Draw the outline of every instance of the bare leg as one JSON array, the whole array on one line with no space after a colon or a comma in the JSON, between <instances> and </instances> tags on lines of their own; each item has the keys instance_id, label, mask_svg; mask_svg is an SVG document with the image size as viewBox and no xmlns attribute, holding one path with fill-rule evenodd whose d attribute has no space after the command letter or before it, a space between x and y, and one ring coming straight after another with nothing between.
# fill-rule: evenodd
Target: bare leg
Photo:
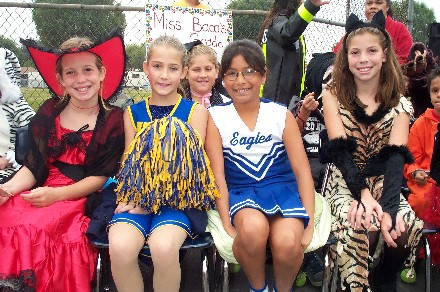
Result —
<instances>
[{"instance_id":1,"label":"bare leg","mask_svg":"<svg viewBox=\"0 0 440 292\"><path fill-rule=\"evenodd\" d=\"M149 238L148 243L150 250L154 267L153 286L155 292L178 292L180 287L181 275L181 270L179 260L179 251L187 236L186 231L179 227L174 225L164 225L155 229Z\"/></svg>"},{"instance_id":2,"label":"bare leg","mask_svg":"<svg viewBox=\"0 0 440 292\"><path fill-rule=\"evenodd\" d=\"M111 261L111 268L114 281L119 292L144 292L144 284L138 261L138 254L145 243L145 239L136 228L129 224L122 223L118 223L111 226L109 230L109 249Z\"/></svg>"},{"instance_id":3,"label":"bare leg","mask_svg":"<svg viewBox=\"0 0 440 292\"><path fill-rule=\"evenodd\" d=\"M291 218L284 218L279 215L274 216L269 218L270 222L270 234L269 238L272 254L274 275L275 279L275 285L278 292L291 291L292 287L297 274L303 262L304 254L301 244L302 235L304 230L304 224L301 219Z\"/></svg>"},{"instance_id":4,"label":"bare leg","mask_svg":"<svg viewBox=\"0 0 440 292\"><path fill-rule=\"evenodd\" d=\"M236 213L234 217L234 224L237 231L237 235L234 240L233 247L234 255L242 267L251 286L255 289L262 289L265 285L265 272L266 250L269 233L269 222L265 215L260 211L249 208L244 208Z\"/></svg>"}]
</instances>

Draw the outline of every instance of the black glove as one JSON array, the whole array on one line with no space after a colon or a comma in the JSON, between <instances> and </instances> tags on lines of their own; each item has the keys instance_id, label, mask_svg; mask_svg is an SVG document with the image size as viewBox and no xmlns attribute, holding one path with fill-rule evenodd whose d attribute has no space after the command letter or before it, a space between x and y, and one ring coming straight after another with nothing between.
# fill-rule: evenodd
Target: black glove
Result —
<instances>
[{"instance_id":1,"label":"black glove","mask_svg":"<svg viewBox=\"0 0 440 292\"><path fill-rule=\"evenodd\" d=\"M392 228L394 228L396 223L396 218L400 202L400 197L403 177L404 163L413 163L414 161L412 154L406 146L387 145L379 151L379 155L385 162L385 167L383 187L382 195L378 203L382 206L383 211L389 213L392 219Z\"/></svg>"},{"instance_id":2,"label":"black glove","mask_svg":"<svg viewBox=\"0 0 440 292\"><path fill-rule=\"evenodd\" d=\"M340 170L349 190L354 198L360 202L361 198L361 190L369 187L368 186L363 175L360 173L358 168L354 160L353 152L356 150L357 144L354 138L336 138L331 140L330 140L322 145L325 156Z\"/></svg>"}]
</instances>

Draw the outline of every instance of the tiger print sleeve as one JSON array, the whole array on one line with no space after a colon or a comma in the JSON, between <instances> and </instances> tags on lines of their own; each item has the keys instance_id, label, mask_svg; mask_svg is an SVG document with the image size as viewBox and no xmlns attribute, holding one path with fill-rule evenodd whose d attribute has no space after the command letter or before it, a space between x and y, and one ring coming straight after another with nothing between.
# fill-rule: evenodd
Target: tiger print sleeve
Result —
<instances>
[{"instance_id":1,"label":"tiger print sleeve","mask_svg":"<svg viewBox=\"0 0 440 292\"><path fill-rule=\"evenodd\" d=\"M396 115L398 115L404 112L405 113L407 113L412 119L414 111L413 108L413 107L409 99L408 100L405 96L401 96L399 103L394 109Z\"/></svg>"}]
</instances>

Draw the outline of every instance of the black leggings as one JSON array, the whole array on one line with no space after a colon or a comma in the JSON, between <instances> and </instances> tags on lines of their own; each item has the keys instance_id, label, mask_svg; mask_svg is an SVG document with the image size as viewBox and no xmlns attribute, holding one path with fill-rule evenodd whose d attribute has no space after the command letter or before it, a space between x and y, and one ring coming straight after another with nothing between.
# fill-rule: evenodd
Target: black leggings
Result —
<instances>
[{"instance_id":1,"label":"black leggings","mask_svg":"<svg viewBox=\"0 0 440 292\"><path fill-rule=\"evenodd\" d=\"M370 280L370 284L376 288L375 291L396 291L396 277L399 270L409 255L410 251L410 248L404 248L408 241L408 234L405 232L394 241L398 244L396 248L388 247L386 243L384 245L384 252L379 264L372 273ZM370 256L374 253L379 239L380 231L369 233L370 247Z\"/></svg>"}]
</instances>

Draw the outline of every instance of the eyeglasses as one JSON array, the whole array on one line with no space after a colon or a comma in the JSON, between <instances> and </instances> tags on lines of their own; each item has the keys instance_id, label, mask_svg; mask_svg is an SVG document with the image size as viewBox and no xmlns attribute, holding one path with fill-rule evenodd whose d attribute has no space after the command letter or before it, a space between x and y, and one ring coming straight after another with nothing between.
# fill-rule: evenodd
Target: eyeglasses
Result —
<instances>
[{"instance_id":1,"label":"eyeglasses","mask_svg":"<svg viewBox=\"0 0 440 292\"><path fill-rule=\"evenodd\" d=\"M240 73L241 73L245 80L251 80L258 72L255 70L251 68L247 68L246 70L242 72L240 71L236 71L232 70L228 71L224 74L224 78L228 80L229 81L235 81L238 77Z\"/></svg>"}]
</instances>

